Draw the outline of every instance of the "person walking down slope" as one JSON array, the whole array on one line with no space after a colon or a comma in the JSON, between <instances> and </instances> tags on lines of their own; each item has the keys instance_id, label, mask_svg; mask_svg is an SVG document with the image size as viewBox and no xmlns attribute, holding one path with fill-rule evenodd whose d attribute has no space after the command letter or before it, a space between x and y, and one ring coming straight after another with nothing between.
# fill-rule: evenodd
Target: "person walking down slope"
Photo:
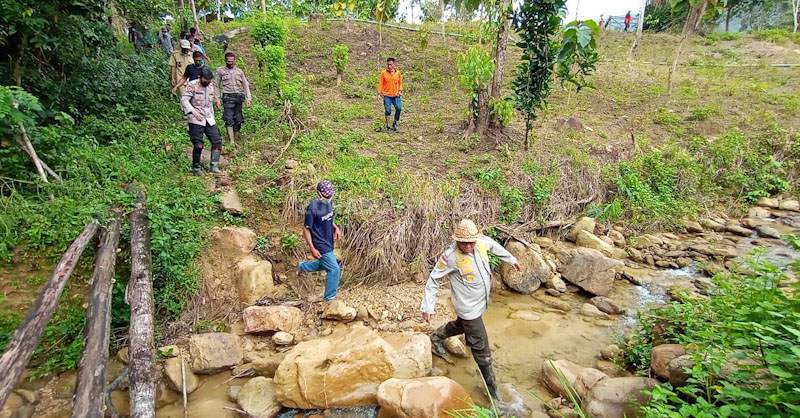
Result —
<instances>
[{"instance_id":1,"label":"person walking down slope","mask_svg":"<svg viewBox=\"0 0 800 418\"><path fill-rule=\"evenodd\" d=\"M252 99L248 81L243 71L236 66L236 58L235 54L231 52L226 52L225 57L226 65L217 69L216 74L216 85L218 97L222 97L223 109L223 117L231 144L235 144L235 137L239 135L244 120L243 116L242 107L243 103L249 108L252 104Z\"/></svg>"},{"instance_id":2,"label":"person walking down slope","mask_svg":"<svg viewBox=\"0 0 800 418\"><path fill-rule=\"evenodd\" d=\"M159 39L159 43L161 47L169 57L173 54L174 50L172 42L172 36L170 30L166 27L162 27L160 32Z\"/></svg>"},{"instance_id":3,"label":"person walking down slope","mask_svg":"<svg viewBox=\"0 0 800 418\"><path fill-rule=\"evenodd\" d=\"M188 66L194 63L193 57L191 51L191 45L188 40L182 39L179 44L180 50L176 51L171 54L169 64L170 68L171 82L171 86L177 86ZM182 90L179 97L183 94ZM176 89L173 89L173 95L174 93Z\"/></svg>"},{"instance_id":4,"label":"person walking down slope","mask_svg":"<svg viewBox=\"0 0 800 418\"><path fill-rule=\"evenodd\" d=\"M184 71L183 75L176 85L174 85L172 90L173 94L180 88L185 85L186 82L196 80L201 76L202 69L206 67L205 62L203 59L203 55L198 51L194 51L192 54L193 58L193 63L187 66Z\"/></svg>"},{"instance_id":5,"label":"person walking down slope","mask_svg":"<svg viewBox=\"0 0 800 418\"><path fill-rule=\"evenodd\" d=\"M335 193L334 187L330 181L323 180L318 183L316 188L319 198L311 201L306 209L303 236L315 261L302 261L298 266L298 275L307 272L326 271L325 287L323 301L330 302L336 298L340 279L340 267L334 252L334 241L342 239L342 233L339 227L334 223L334 210L332 200Z\"/></svg>"},{"instance_id":6,"label":"person walking down slope","mask_svg":"<svg viewBox=\"0 0 800 418\"><path fill-rule=\"evenodd\" d=\"M188 130L190 139L193 145L192 160L192 172L199 176L204 175L204 169L201 162L201 158L204 147L204 135L208 136L212 146L210 169L211 173L222 173L219 168L222 140L215 121L213 103L220 107L220 101L216 94L216 90L213 85L213 73L208 67L203 67L199 78L187 84L181 97L181 105L184 113L188 120Z\"/></svg>"},{"instance_id":7,"label":"person walking down slope","mask_svg":"<svg viewBox=\"0 0 800 418\"><path fill-rule=\"evenodd\" d=\"M402 102L401 98L403 89L403 78L401 73L396 67L396 60L388 57L386 69L381 72L378 87L378 97L383 99L383 103L385 111L385 120L386 130L397 132L400 116L402 109ZM394 107L394 120L391 128L389 123L392 112L392 107Z\"/></svg>"},{"instance_id":8,"label":"person walking down slope","mask_svg":"<svg viewBox=\"0 0 800 418\"><path fill-rule=\"evenodd\" d=\"M521 268L516 258L501 245L492 239L481 234L473 221L464 218L456 227L452 237L455 242L441 255L427 281L421 306L423 319L430 324L436 305L436 296L443 279L449 278L451 286L451 296L456 312L457 318L436 329L431 335L432 351L437 355L448 360L448 356L444 346L444 340L463 333L491 397L499 399L498 389L492 363L490 346L482 317L483 313L487 310L490 299L491 281L491 270L489 262L489 254L494 254L504 262L512 264L519 272Z\"/></svg>"},{"instance_id":9,"label":"person walking down slope","mask_svg":"<svg viewBox=\"0 0 800 418\"><path fill-rule=\"evenodd\" d=\"M628 32L631 24L631 20L632 18L631 13L632 12L628 11L624 19L624 31L627 32Z\"/></svg>"}]
</instances>

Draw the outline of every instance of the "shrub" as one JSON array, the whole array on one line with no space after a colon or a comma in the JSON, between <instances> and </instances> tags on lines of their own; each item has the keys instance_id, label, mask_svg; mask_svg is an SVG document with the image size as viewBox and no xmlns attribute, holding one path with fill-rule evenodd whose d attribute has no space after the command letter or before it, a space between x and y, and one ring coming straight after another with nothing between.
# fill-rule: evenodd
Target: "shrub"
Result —
<instances>
[{"instance_id":1,"label":"shrub","mask_svg":"<svg viewBox=\"0 0 800 418\"><path fill-rule=\"evenodd\" d=\"M347 45L341 44L337 44L333 49L333 58L335 67L337 71L337 83L341 83L341 77L344 73L349 62L349 49Z\"/></svg>"},{"instance_id":2,"label":"shrub","mask_svg":"<svg viewBox=\"0 0 800 418\"><path fill-rule=\"evenodd\" d=\"M417 33L418 42L421 50L426 50L428 46L429 42L430 32L430 27L424 24Z\"/></svg>"},{"instance_id":3,"label":"shrub","mask_svg":"<svg viewBox=\"0 0 800 418\"><path fill-rule=\"evenodd\" d=\"M800 35L792 32L786 28L774 28L770 29L766 29L756 30L751 33L759 40L775 43L782 43L791 42L800 43Z\"/></svg>"},{"instance_id":4,"label":"shrub","mask_svg":"<svg viewBox=\"0 0 800 418\"><path fill-rule=\"evenodd\" d=\"M707 120L712 116L718 114L718 106L714 105L705 105L698 107L691 110L690 115L687 119L693 121L703 121Z\"/></svg>"},{"instance_id":5,"label":"shrub","mask_svg":"<svg viewBox=\"0 0 800 418\"><path fill-rule=\"evenodd\" d=\"M681 117L677 114L669 109L663 108L659 108L652 114L652 119L655 124L667 126L673 126L681 124Z\"/></svg>"},{"instance_id":6,"label":"shrub","mask_svg":"<svg viewBox=\"0 0 800 418\"><path fill-rule=\"evenodd\" d=\"M275 45L267 45L265 46L255 46L254 50L261 69L262 80L269 92L278 92L285 80L286 74L285 49L281 46Z\"/></svg>"},{"instance_id":7,"label":"shrub","mask_svg":"<svg viewBox=\"0 0 800 418\"><path fill-rule=\"evenodd\" d=\"M495 115L502 127L506 127L510 125L512 121L515 109L513 99L509 98L505 98L497 100L491 99L489 104L490 106L491 113Z\"/></svg>"},{"instance_id":8,"label":"shrub","mask_svg":"<svg viewBox=\"0 0 800 418\"><path fill-rule=\"evenodd\" d=\"M255 41L263 47L270 45L274 45L284 47L286 43L287 31L287 26L284 20L279 17L273 16L267 16L255 22L252 26L251 31L251 35Z\"/></svg>"}]
</instances>

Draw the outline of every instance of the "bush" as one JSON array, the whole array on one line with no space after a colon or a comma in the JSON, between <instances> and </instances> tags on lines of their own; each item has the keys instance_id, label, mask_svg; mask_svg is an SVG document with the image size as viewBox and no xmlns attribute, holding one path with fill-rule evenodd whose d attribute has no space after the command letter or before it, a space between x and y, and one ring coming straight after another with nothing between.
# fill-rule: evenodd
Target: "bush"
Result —
<instances>
[{"instance_id":1,"label":"bush","mask_svg":"<svg viewBox=\"0 0 800 418\"><path fill-rule=\"evenodd\" d=\"M784 43L791 42L800 43L800 34L794 33L786 28L773 28L771 29L766 29L756 30L751 32L754 37L760 40L775 43Z\"/></svg>"},{"instance_id":2,"label":"bush","mask_svg":"<svg viewBox=\"0 0 800 418\"><path fill-rule=\"evenodd\" d=\"M347 45L341 44L337 44L333 49L333 58L335 67L339 76L343 75L349 62L349 49Z\"/></svg>"},{"instance_id":3,"label":"bush","mask_svg":"<svg viewBox=\"0 0 800 418\"><path fill-rule=\"evenodd\" d=\"M285 80L286 74L285 49L281 46L275 45L267 45L265 46L255 46L254 50L261 69L262 79L267 89L271 92L278 92Z\"/></svg>"},{"instance_id":4,"label":"bush","mask_svg":"<svg viewBox=\"0 0 800 418\"><path fill-rule=\"evenodd\" d=\"M473 46L467 52L459 54L457 64L459 79L462 85L468 92L473 93L477 92L480 88L485 88L491 80L493 76L495 65L490 55L484 50L477 46Z\"/></svg>"},{"instance_id":5,"label":"bush","mask_svg":"<svg viewBox=\"0 0 800 418\"><path fill-rule=\"evenodd\" d=\"M282 18L274 16L267 16L253 23L250 33L253 39L262 47L273 45L284 47L286 43L287 33L287 26L285 22Z\"/></svg>"},{"instance_id":6,"label":"bush","mask_svg":"<svg viewBox=\"0 0 800 418\"><path fill-rule=\"evenodd\" d=\"M422 50L426 50L428 46L429 42L430 34L431 33L429 25L423 24L419 31L417 32L417 36L421 51Z\"/></svg>"},{"instance_id":7,"label":"bush","mask_svg":"<svg viewBox=\"0 0 800 418\"><path fill-rule=\"evenodd\" d=\"M515 109L513 99L509 98L505 98L503 99L495 100L491 99L489 105L492 114L496 116L502 127L506 127L510 125L512 121Z\"/></svg>"}]
</instances>

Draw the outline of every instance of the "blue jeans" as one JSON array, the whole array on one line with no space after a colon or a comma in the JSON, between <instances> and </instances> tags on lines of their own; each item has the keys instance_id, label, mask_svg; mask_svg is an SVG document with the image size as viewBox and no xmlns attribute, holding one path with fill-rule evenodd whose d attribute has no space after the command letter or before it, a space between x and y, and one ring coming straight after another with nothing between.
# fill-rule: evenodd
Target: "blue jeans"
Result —
<instances>
[{"instance_id":1,"label":"blue jeans","mask_svg":"<svg viewBox=\"0 0 800 418\"><path fill-rule=\"evenodd\" d=\"M383 100L385 111L385 116L391 116L392 106L394 106L395 110L394 120L397 121L399 120L402 109L402 103L401 96L389 97L391 96L383 96Z\"/></svg>"},{"instance_id":2,"label":"blue jeans","mask_svg":"<svg viewBox=\"0 0 800 418\"><path fill-rule=\"evenodd\" d=\"M298 267L300 271L307 272L326 271L326 276L324 298L327 301L335 299L337 292L340 279L340 267L333 251L322 254L319 260L301 262Z\"/></svg>"}]
</instances>

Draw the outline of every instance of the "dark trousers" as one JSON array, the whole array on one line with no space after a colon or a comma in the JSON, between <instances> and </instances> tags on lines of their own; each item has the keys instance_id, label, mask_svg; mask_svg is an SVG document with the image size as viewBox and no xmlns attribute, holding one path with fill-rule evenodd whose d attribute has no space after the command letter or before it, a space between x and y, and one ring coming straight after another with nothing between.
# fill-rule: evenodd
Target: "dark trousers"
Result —
<instances>
[{"instance_id":1,"label":"dark trousers","mask_svg":"<svg viewBox=\"0 0 800 418\"><path fill-rule=\"evenodd\" d=\"M239 132L244 121L242 108L245 100L245 94L233 94L223 94L222 103L223 101L223 117L226 127L233 127L234 132Z\"/></svg>"},{"instance_id":2,"label":"dark trousers","mask_svg":"<svg viewBox=\"0 0 800 418\"><path fill-rule=\"evenodd\" d=\"M216 125L200 125L188 123L189 136L193 146L192 158L193 166L199 166L201 163L201 158L204 147L204 135L208 136L212 146L212 152L221 150L222 143L222 139Z\"/></svg>"},{"instance_id":3,"label":"dark trousers","mask_svg":"<svg viewBox=\"0 0 800 418\"><path fill-rule=\"evenodd\" d=\"M470 347L473 357L479 367L486 367L491 365L491 352L487 333L481 316L472 320L466 320L459 318L446 324L443 328L443 334L438 337L447 338L461 334L465 335L466 344Z\"/></svg>"},{"instance_id":4,"label":"dark trousers","mask_svg":"<svg viewBox=\"0 0 800 418\"><path fill-rule=\"evenodd\" d=\"M402 101L401 96L383 96L383 101L385 109L385 116L390 116L392 111L393 106L395 111L394 118L395 122L399 121L402 108Z\"/></svg>"}]
</instances>

